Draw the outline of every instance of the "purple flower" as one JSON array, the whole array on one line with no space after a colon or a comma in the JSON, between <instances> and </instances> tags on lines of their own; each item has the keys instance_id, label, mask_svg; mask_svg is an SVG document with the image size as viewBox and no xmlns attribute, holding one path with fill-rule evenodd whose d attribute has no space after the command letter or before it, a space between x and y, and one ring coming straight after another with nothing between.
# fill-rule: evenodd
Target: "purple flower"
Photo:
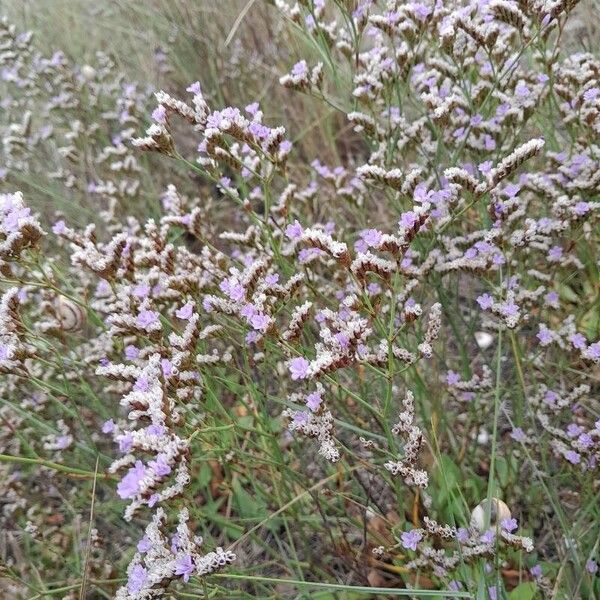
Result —
<instances>
[{"instance_id":1,"label":"purple flower","mask_svg":"<svg viewBox=\"0 0 600 600\"><path fill-rule=\"evenodd\" d=\"M185 320L189 320L193 314L193 310L194 306L192 302L188 302L180 308L175 312L177 318Z\"/></svg>"},{"instance_id":2,"label":"purple flower","mask_svg":"<svg viewBox=\"0 0 600 600\"><path fill-rule=\"evenodd\" d=\"M573 211L576 215L581 216L585 215L590 210L590 206L588 202L581 201L577 203L576 203L574 207L573 206Z\"/></svg>"},{"instance_id":3,"label":"purple flower","mask_svg":"<svg viewBox=\"0 0 600 600\"><path fill-rule=\"evenodd\" d=\"M147 310L141 311L136 320L137 326L145 329L158 323L159 319L159 313L155 311Z\"/></svg>"},{"instance_id":4,"label":"purple flower","mask_svg":"<svg viewBox=\"0 0 600 600\"><path fill-rule=\"evenodd\" d=\"M538 579L542 577L542 569L540 565L536 565L531 568L530 569L530 574L536 579Z\"/></svg>"},{"instance_id":5,"label":"purple flower","mask_svg":"<svg viewBox=\"0 0 600 600\"><path fill-rule=\"evenodd\" d=\"M484 533L480 538L481 543L487 544L491 544L493 543L495 538L495 534L494 530L490 529Z\"/></svg>"},{"instance_id":6,"label":"purple flower","mask_svg":"<svg viewBox=\"0 0 600 600\"><path fill-rule=\"evenodd\" d=\"M465 544L469 539L469 533L467 529L462 527L457 530L457 539L461 544Z\"/></svg>"},{"instance_id":7,"label":"purple flower","mask_svg":"<svg viewBox=\"0 0 600 600\"><path fill-rule=\"evenodd\" d=\"M583 96L586 101L590 101L596 98L600 93L600 89L596 87L594 87L589 89L584 92Z\"/></svg>"},{"instance_id":8,"label":"purple flower","mask_svg":"<svg viewBox=\"0 0 600 600\"><path fill-rule=\"evenodd\" d=\"M318 392L313 392L306 397L306 405L312 412L317 411L322 401L321 394Z\"/></svg>"},{"instance_id":9,"label":"purple flower","mask_svg":"<svg viewBox=\"0 0 600 600\"><path fill-rule=\"evenodd\" d=\"M259 110L259 102L255 102L250 104L245 107L245 111L252 116L255 116L256 114Z\"/></svg>"},{"instance_id":10,"label":"purple flower","mask_svg":"<svg viewBox=\"0 0 600 600\"><path fill-rule=\"evenodd\" d=\"M586 569L590 574L595 575L598 571L598 566L597 562L593 559L589 559L586 563Z\"/></svg>"},{"instance_id":11,"label":"purple flower","mask_svg":"<svg viewBox=\"0 0 600 600\"><path fill-rule=\"evenodd\" d=\"M303 234L303 229L300 223L295 219L294 223L290 224L286 227L285 232L286 236L290 239L297 239Z\"/></svg>"},{"instance_id":12,"label":"purple flower","mask_svg":"<svg viewBox=\"0 0 600 600\"><path fill-rule=\"evenodd\" d=\"M302 379L306 378L308 373L309 361L302 357L298 357L293 359L289 362L289 369L291 374L292 380Z\"/></svg>"},{"instance_id":13,"label":"purple flower","mask_svg":"<svg viewBox=\"0 0 600 600\"><path fill-rule=\"evenodd\" d=\"M176 567L175 574L183 577L184 582L188 582L190 577L194 573L195 568L191 555L185 554L178 558L176 562Z\"/></svg>"},{"instance_id":14,"label":"purple flower","mask_svg":"<svg viewBox=\"0 0 600 600\"><path fill-rule=\"evenodd\" d=\"M381 241L382 235L381 231L374 229L368 229L360 233L361 237L368 247L377 247Z\"/></svg>"},{"instance_id":15,"label":"purple flower","mask_svg":"<svg viewBox=\"0 0 600 600\"><path fill-rule=\"evenodd\" d=\"M569 450L564 453L565 458L572 464L575 465L580 463L581 459L581 458L580 454L572 450Z\"/></svg>"},{"instance_id":16,"label":"purple flower","mask_svg":"<svg viewBox=\"0 0 600 600\"><path fill-rule=\"evenodd\" d=\"M559 300L559 296L557 292L553 291L552 291L545 295L545 303L549 306L554 307L558 307Z\"/></svg>"},{"instance_id":17,"label":"purple flower","mask_svg":"<svg viewBox=\"0 0 600 600\"><path fill-rule=\"evenodd\" d=\"M115 425L114 420L110 419L103 424L102 428L102 432L106 434L108 434L112 433L115 429Z\"/></svg>"},{"instance_id":18,"label":"purple flower","mask_svg":"<svg viewBox=\"0 0 600 600\"><path fill-rule=\"evenodd\" d=\"M509 183L504 189L504 191L508 198L514 198L520 191L521 187L517 184Z\"/></svg>"},{"instance_id":19,"label":"purple flower","mask_svg":"<svg viewBox=\"0 0 600 600\"><path fill-rule=\"evenodd\" d=\"M446 377L446 381L447 385L452 386L457 385L461 380L461 376L457 373L451 370L449 372L448 370Z\"/></svg>"},{"instance_id":20,"label":"purple flower","mask_svg":"<svg viewBox=\"0 0 600 600\"><path fill-rule=\"evenodd\" d=\"M146 392L148 391L150 387L148 379L144 376L140 376L136 381L134 384L134 388L133 388L135 391Z\"/></svg>"},{"instance_id":21,"label":"purple flower","mask_svg":"<svg viewBox=\"0 0 600 600\"><path fill-rule=\"evenodd\" d=\"M136 461L135 466L128 471L128 472L120 482L117 487L117 492L120 497L124 499L133 497L139 492L139 485L146 473L146 469L141 461Z\"/></svg>"},{"instance_id":22,"label":"purple flower","mask_svg":"<svg viewBox=\"0 0 600 600\"><path fill-rule=\"evenodd\" d=\"M511 438L516 441L521 443L526 441L526 436L522 429L519 427L515 427L512 431L510 435Z\"/></svg>"},{"instance_id":23,"label":"purple flower","mask_svg":"<svg viewBox=\"0 0 600 600\"><path fill-rule=\"evenodd\" d=\"M132 345L127 345L125 348L125 355L128 360L133 360L138 358L139 356L139 350L136 346Z\"/></svg>"},{"instance_id":24,"label":"purple flower","mask_svg":"<svg viewBox=\"0 0 600 600\"><path fill-rule=\"evenodd\" d=\"M64 220L60 220L55 223L54 224L52 228L53 233L57 235L63 234L65 233L67 229Z\"/></svg>"},{"instance_id":25,"label":"purple flower","mask_svg":"<svg viewBox=\"0 0 600 600\"><path fill-rule=\"evenodd\" d=\"M507 301L500 306L500 309L503 316L507 317L516 316L519 311L519 306L512 301Z\"/></svg>"},{"instance_id":26,"label":"purple flower","mask_svg":"<svg viewBox=\"0 0 600 600\"><path fill-rule=\"evenodd\" d=\"M152 113L151 117L155 121L160 124L164 125L166 124L167 116L166 110L163 105L159 105Z\"/></svg>"},{"instance_id":27,"label":"purple flower","mask_svg":"<svg viewBox=\"0 0 600 600\"><path fill-rule=\"evenodd\" d=\"M552 262L558 262L562 259L563 251L562 247L558 246L553 246L549 251L547 256L549 261Z\"/></svg>"},{"instance_id":28,"label":"purple flower","mask_svg":"<svg viewBox=\"0 0 600 600\"><path fill-rule=\"evenodd\" d=\"M165 358L166 359L161 359L161 368L164 376L167 377L171 376L173 368L172 362Z\"/></svg>"},{"instance_id":29,"label":"purple flower","mask_svg":"<svg viewBox=\"0 0 600 600\"><path fill-rule=\"evenodd\" d=\"M542 346L546 346L552 343L553 339L552 332L548 328L543 325L540 325L540 330L536 336L539 340Z\"/></svg>"},{"instance_id":30,"label":"purple flower","mask_svg":"<svg viewBox=\"0 0 600 600\"><path fill-rule=\"evenodd\" d=\"M308 73L308 66L305 60L301 60L294 65L291 72L292 76L300 78L306 76Z\"/></svg>"},{"instance_id":31,"label":"purple flower","mask_svg":"<svg viewBox=\"0 0 600 600\"><path fill-rule=\"evenodd\" d=\"M503 529L508 532L511 533L517 529L518 527L517 520L514 518L506 518L508 519L503 519L500 524L502 528Z\"/></svg>"},{"instance_id":32,"label":"purple flower","mask_svg":"<svg viewBox=\"0 0 600 600\"><path fill-rule=\"evenodd\" d=\"M262 313L255 313L250 319L250 323L255 330L259 331L264 332L268 329L271 319L269 316Z\"/></svg>"},{"instance_id":33,"label":"purple flower","mask_svg":"<svg viewBox=\"0 0 600 600\"><path fill-rule=\"evenodd\" d=\"M408 229L412 229L419 219L417 215L414 211L408 211L402 214L399 222L399 226Z\"/></svg>"},{"instance_id":34,"label":"purple flower","mask_svg":"<svg viewBox=\"0 0 600 600\"><path fill-rule=\"evenodd\" d=\"M492 161L485 161L477 166L480 172L484 175L485 175L489 174L491 170L493 165Z\"/></svg>"},{"instance_id":35,"label":"purple flower","mask_svg":"<svg viewBox=\"0 0 600 600\"><path fill-rule=\"evenodd\" d=\"M489 588L488 586L488 591L489 599L492 600L497 600L498 594L498 590L497 586L490 586Z\"/></svg>"},{"instance_id":36,"label":"purple flower","mask_svg":"<svg viewBox=\"0 0 600 600\"><path fill-rule=\"evenodd\" d=\"M576 348L580 350L584 350L587 345L587 341L585 337L580 333L575 333L568 338L572 345Z\"/></svg>"},{"instance_id":37,"label":"purple flower","mask_svg":"<svg viewBox=\"0 0 600 600\"><path fill-rule=\"evenodd\" d=\"M151 544L149 540L145 535L138 543L137 545L137 549L140 553L144 553L148 551L151 547Z\"/></svg>"},{"instance_id":38,"label":"purple flower","mask_svg":"<svg viewBox=\"0 0 600 600\"><path fill-rule=\"evenodd\" d=\"M528 96L530 93L530 91L528 87L525 83L521 82L516 86L515 91L518 96L523 98Z\"/></svg>"},{"instance_id":39,"label":"purple flower","mask_svg":"<svg viewBox=\"0 0 600 600\"><path fill-rule=\"evenodd\" d=\"M493 297L487 293L484 293L484 294L480 296L476 299L478 303L482 310L488 310L493 307L494 300L493 302Z\"/></svg>"},{"instance_id":40,"label":"purple flower","mask_svg":"<svg viewBox=\"0 0 600 600\"><path fill-rule=\"evenodd\" d=\"M569 437L574 438L578 436L582 433L583 429L582 427L574 423L570 423L567 427L567 433Z\"/></svg>"},{"instance_id":41,"label":"purple flower","mask_svg":"<svg viewBox=\"0 0 600 600\"><path fill-rule=\"evenodd\" d=\"M166 477L172 470L170 465L167 461L166 455L161 453L162 454L158 454L155 461L151 461L148 466L153 470L158 477Z\"/></svg>"},{"instance_id":42,"label":"purple flower","mask_svg":"<svg viewBox=\"0 0 600 600\"><path fill-rule=\"evenodd\" d=\"M423 536L421 530L415 529L408 532L402 533L401 538L401 543L404 548L416 551L418 543L422 540Z\"/></svg>"},{"instance_id":43,"label":"purple flower","mask_svg":"<svg viewBox=\"0 0 600 600\"><path fill-rule=\"evenodd\" d=\"M129 573L127 588L130 594L138 593L145 585L147 580L148 573L146 569L141 565L137 563Z\"/></svg>"},{"instance_id":44,"label":"purple flower","mask_svg":"<svg viewBox=\"0 0 600 600\"><path fill-rule=\"evenodd\" d=\"M600 342L596 342L592 344L587 348L587 354L589 358L596 361L600 360Z\"/></svg>"},{"instance_id":45,"label":"purple flower","mask_svg":"<svg viewBox=\"0 0 600 600\"><path fill-rule=\"evenodd\" d=\"M187 91L196 95L202 94L201 93L201 87L200 82L196 81L186 88L186 92Z\"/></svg>"},{"instance_id":46,"label":"purple flower","mask_svg":"<svg viewBox=\"0 0 600 600\"><path fill-rule=\"evenodd\" d=\"M230 299L236 302L240 301L244 298L245 294L245 289L239 282L236 278L232 277L233 278L226 279L222 281L219 287Z\"/></svg>"},{"instance_id":47,"label":"purple flower","mask_svg":"<svg viewBox=\"0 0 600 600\"><path fill-rule=\"evenodd\" d=\"M122 435L118 438L119 451L123 453L128 452L132 448L133 442L133 436L130 433Z\"/></svg>"}]
</instances>

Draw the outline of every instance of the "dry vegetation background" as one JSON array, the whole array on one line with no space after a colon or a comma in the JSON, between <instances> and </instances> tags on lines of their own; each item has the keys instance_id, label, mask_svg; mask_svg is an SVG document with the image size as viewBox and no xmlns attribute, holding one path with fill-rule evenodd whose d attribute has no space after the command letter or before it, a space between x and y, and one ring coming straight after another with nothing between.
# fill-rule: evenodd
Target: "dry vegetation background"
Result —
<instances>
[{"instance_id":1,"label":"dry vegetation background","mask_svg":"<svg viewBox=\"0 0 600 600\"><path fill-rule=\"evenodd\" d=\"M599 557L598 469L583 473L556 465L547 440L539 442L542 458L510 449L514 407L494 418L494 393L520 398L523 372L498 360L489 397L460 417L447 404L445 374L459 362L466 371L496 362L495 345L482 349L475 341L476 318L464 307L483 291L480 281L466 276L436 289L448 318L455 314L458 330L444 322L437 362L410 376L417 398L416 417L427 439L420 461L431 477L428 496L390 481L371 467L372 455L343 437L350 460L326 466L309 440L293 439L282 424L281 411L290 405L275 386L287 373L273 353L270 375L240 358L233 373L218 369L206 379L205 400L187 418L185 433L194 439L192 483L186 502L197 530L213 547L235 545L237 561L232 568L207 578L193 577L189 588L177 579L167 592L175 598L303 598L353 600L414 593L414 597L455 597L492 598L496 584L498 597L512 600L598 598L598 575L585 566ZM142 137L156 105L152 92L162 90L180 99L191 82L200 81L207 103L214 108L260 103L266 126L284 125L294 148L286 176L305 183L315 174L311 162L354 169L368 160L373 144L346 119L353 72L346 66L326 73L328 98L339 99L343 106L283 87L278 80L303 58L312 65L323 58L322 49L268 1L192 0L0 0L0 13L20 31L33 31L33 46L48 58L60 50L73 73L106 72L106 91L93 98L84 89L75 105L56 118L51 140L22 153L23 168L0 165L0 193L20 191L46 231L60 218L76 231L96 222L102 240L118 231L118 220L162 218L161 199L170 183L200 206L207 238L225 230L243 231L249 221L240 207L223 201L222 189L182 161L134 150L136 170L121 169L114 179L125 186L106 195L90 189L89 180L110 179L108 161L97 160L120 129L113 116L117 88L137 82L131 127ZM80 332L57 335L49 344L58 362L63 355L72 378L36 376L55 387L41 391L52 399L41 408L35 407L33 381L5 381L2 390L2 429L0 565L0 597L9 599L74 598L112 598L127 579L126 569L149 519L121 520L124 504L115 494L118 477L108 474L115 446L99 432L105 419L118 419L119 388L106 388L75 348L94 336ZM536 542L533 554L514 548L464 569L460 590L450 576L405 568L412 556L401 543L401 535L422 524L429 508L441 524L467 525L473 508L492 491L508 503L524 534ZM600 322L597 217L581 254L587 274L573 274L573 289L565 293L590 341L597 341ZM381 199L361 207L326 193L308 212L313 222L335 221L353 232L369 227L395 226L399 212ZM580 2L563 31L563 52L600 53L600 1L588 0ZM366 434L374 425L353 401L344 379L330 383L343 410L336 418L345 433ZM567 389L584 370L592 389L586 400L591 415L598 411L599 367L560 358L561 370L548 378ZM48 239L46 249L30 261L48 261L49 280L65 282L66 297L79 292L77 277L55 259L67 244ZM43 437L61 433L60 421L81 438L63 455L44 450ZM193 156L199 141L186 123L174 120L171 128L180 156ZM386 394L387 383L370 384L363 367L356 367L357 396ZM8 135L27 137L25 120L14 129L15 115L2 106L0 118L5 144ZM86 332L99 330L102 319L90 310ZM395 409L386 415L395 423L403 395L394 386ZM534 361L524 357L532 345L522 341L525 378ZM83 275L85 303L93 301L93 286ZM181 235L191 252L200 252L200 241ZM33 110L33 131L41 131L44 122ZM518 342L505 338L509 358ZM535 129L552 131L555 124L547 121ZM138 182L134 194L126 191L133 178ZM288 275L303 267L287 264ZM387 548L383 558L377 555L378 546ZM557 121L558 136L567 130Z\"/></svg>"}]
</instances>

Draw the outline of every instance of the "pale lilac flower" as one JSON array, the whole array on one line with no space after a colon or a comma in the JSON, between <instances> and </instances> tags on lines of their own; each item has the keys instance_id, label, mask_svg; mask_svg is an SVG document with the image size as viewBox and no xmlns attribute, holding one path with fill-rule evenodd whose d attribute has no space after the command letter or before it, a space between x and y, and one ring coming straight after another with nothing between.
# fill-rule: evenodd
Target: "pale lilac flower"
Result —
<instances>
[{"instance_id":1,"label":"pale lilac flower","mask_svg":"<svg viewBox=\"0 0 600 600\"><path fill-rule=\"evenodd\" d=\"M120 497L124 499L133 497L139 492L139 485L146 473L146 469L141 461L136 461L135 466L128 471L128 472L119 483L117 487L117 492Z\"/></svg>"},{"instance_id":2,"label":"pale lilac flower","mask_svg":"<svg viewBox=\"0 0 600 600\"><path fill-rule=\"evenodd\" d=\"M52 230L54 234L58 235L63 234L65 233L67 229L64 220L59 220L52 226Z\"/></svg>"},{"instance_id":3,"label":"pale lilac flower","mask_svg":"<svg viewBox=\"0 0 600 600\"><path fill-rule=\"evenodd\" d=\"M596 98L600 93L600 88L596 87L594 87L589 89L584 92L583 96L586 101L590 101Z\"/></svg>"},{"instance_id":4,"label":"pale lilac flower","mask_svg":"<svg viewBox=\"0 0 600 600\"><path fill-rule=\"evenodd\" d=\"M585 337L580 333L577 333L570 335L568 339L574 347L580 350L585 350L587 346L587 341Z\"/></svg>"},{"instance_id":5,"label":"pale lilac flower","mask_svg":"<svg viewBox=\"0 0 600 600\"><path fill-rule=\"evenodd\" d=\"M490 529L489 529L482 535L481 535L480 539L481 543L487 544L491 544L493 543L495 538L495 534L494 530Z\"/></svg>"},{"instance_id":6,"label":"pale lilac flower","mask_svg":"<svg viewBox=\"0 0 600 600\"><path fill-rule=\"evenodd\" d=\"M239 282L236 278L233 277L222 281L219 287L232 301L238 302L242 300L245 296L245 289Z\"/></svg>"},{"instance_id":7,"label":"pale lilac flower","mask_svg":"<svg viewBox=\"0 0 600 600\"><path fill-rule=\"evenodd\" d=\"M581 458L580 454L572 450L567 450L564 455L567 460L572 464L575 465L580 463L581 459Z\"/></svg>"},{"instance_id":8,"label":"pale lilac flower","mask_svg":"<svg viewBox=\"0 0 600 600\"><path fill-rule=\"evenodd\" d=\"M599 361L600 359L600 342L596 342L587 347L587 354L591 359L595 361Z\"/></svg>"},{"instance_id":9,"label":"pale lilac flower","mask_svg":"<svg viewBox=\"0 0 600 600\"><path fill-rule=\"evenodd\" d=\"M461 544L465 544L469 539L469 533L467 529L462 527L459 527L457 531L457 539Z\"/></svg>"},{"instance_id":10,"label":"pale lilac flower","mask_svg":"<svg viewBox=\"0 0 600 600\"><path fill-rule=\"evenodd\" d=\"M365 230L360 234L362 239L368 247L377 247L381 241L382 235L381 231L374 229Z\"/></svg>"},{"instance_id":11,"label":"pale lilac flower","mask_svg":"<svg viewBox=\"0 0 600 600\"><path fill-rule=\"evenodd\" d=\"M193 313L193 306L194 306L192 302L188 302L180 308L176 310L175 314L177 318L184 320L189 320Z\"/></svg>"},{"instance_id":12,"label":"pale lilac flower","mask_svg":"<svg viewBox=\"0 0 600 600\"><path fill-rule=\"evenodd\" d=\"M115 425L114 420L110 419L106 421L105 421L102 427L102 432L106 434L108 434L112 433L115 429Z\"/></svg>"},{"instance_id":13,"label":"pale lilac flower","mask_svg":"<svg viewBox=\"0 0 600 600\"><path fill-rule=\"evenodd\" d=\"M493 297L487 293L483 293L485 294L481 295L476 299L478 303L482 310L488 310L493 307L494 300L493 302Z\"/></svg>"},{"instance_id":14,"label":"pale lilac flower","mask_svg":"<svg viewBox=\"0 0 600 600\"><path fill-rule=\"evenodd\" d=\"M269 316L261 313L256 313L250 318L250 323L254 329L258 331L265 332L269 326L271 320Z\"/></svg>"},{"instance_id":15,"label":"pale lilac flower","mask_svg":"<svg viewBox=\"0 0 600 600\"><path fill-rule=\"evenodd\" d=\"M498 589L496 585L488 587L488 591L489 599L492 600L497 600L498 596Z\"/></svg>"},{"instance_id":16,"label":"pale lilac flower","mask_svg":"<svg viewBox=\"0 0 600 600\"><path fill-rule=\"evenodd\" d=\"M171 467L167 461L166 455L162 454L158 454L155 461L151 461L147 464L154 472L157 476L161 477L165 477L172 471Z\"/></svg>"},{"instance_id":17,"label":"pale lilac flower","mask_svg":"<svg viewBox=\"0 0 600 600\"><path fill-rule=\"evenodd\" d=\"M503 316L507 317L516 316L519 311L519 306L512 301L508 301L501 304L500 309Z\"/></svg>"},{"instance_id":18,"label":"pale lilac flower","mask_svg":"<svg viewBox=\"0 0 600 600\"><path fill-rule=\"evenodd\" d=\"M414 211L408 211L402 214L399 222L399 226L408 229L412 229L414 225L418 222L419 219L417 215Z\"/></svg>"},{"instance_id":19,"label":"pale lilac flower","mask_svg":"<svg viewBox=\"0 0 600 600\"><path fill-rule=\"evenodd\" d=\"M540 345L545 346L549 345L553 340L552 332L548 328L541 324L538 334L536 336L540 342Z\"/></svg>"},{"instance_id":20,"label":"pale lilac flower","mask_svg":"<svg viewBox=\"0 0 600 600\"><path fill-rule=\"evenodd\" d=\"M292 379L293 380L303 379L307 377L309 364L309 361L302 357L298 357L293 359L289 362L289 367Z\"/></svg>"},{"instance_id":21,"label":"pale lilac flower","mask_svg":"<svg viewBox=\"0 0 600 600\"><path fill-rule=\"evenodd\" d=\"M130 433L119 436L117 440L120 452L125 453L130 451L133 445L133 437Z\"/></svg>"},{"instance_id":22,"label":"pale lilac flower","mask_svg":"<svg viewBox=\"0 0 600 600\"><path fill-rule=\"evenodd\" d=\"M186 554L177 559L176 566L175 575L181 575L186 583L189 581L190 577L193 573L195 568L191 555Z\"/></svg>"},{"instance_id":23,"label":"pale lilac flower","mask_svg":"<svg viewBox=\"0 0 600 600\"><path fill-rule=\"evenodd\" d=\"M196 81L186 88L186 92L187 91L196 95L202 94L201 93L201 87L200 82Z\"/></svg>"},{"instance_id":24,"label":"pale lilac flower","mask_svg":"<svg viewBox=\"0 0 600 600\"><path fill-rule=\"evenodd\" d=\"M449 372L448 370L446 377L446 381L447 385L452 386L456 385L457 384L461 381L461 376L457 373L451 370Z\"/></svg>"},{"instance_id":25,"label":"pale lilac flower","mask_svg":"<svg viewBox=\"0 0 600 600\"><path fill-rule=\"evenodd\" d=\"M590 206L588 202L580 201L573 207L573 211L576 215L581 216L585 215L590 210Z\"/></svg>"},{"instance_id":26,"label":"pale lilac flower","mask_svg":"<svg viewBox=\"0 0 600 600\"><path fill-rule=\"evenodd\" d=\"M130 594L134 594L140 591L145 585L147 580L148 574L147 570L141 565L137 563L133 568L129 574L127 588Z\"/></svg>"},{"instance_id":27,"label":"pale lilac flower","mask_svg":"<svg viewBox=\"0 0 600 600\"><path fill-rule=\"evenodd\" d=\"M544 298L546 305L550 306L554 308L558 308L559 306L559 296L557 292L553 291L552 291L548 293L547 293Z\"/></svg>"},{"instance_id":28,"label":"pale lilac flower","mask_svg":"<svg viewBox=\"0 0 600 600\"><path fill-rule=\"evenodd\" d=\"M319 407L322 402L321 394L318 392L313 392L306 397L306 405L311 411L315 412Z\"/></svg>"},{"instance_id":29,"label":"pale lilac flower","mask_svg":"<svg viewBox=\"0 0 600 600\"><path fill-rule=\"evenodd\" d=\"M166 429L163 425L159 425L153 424L146 428L146 431L148 435L159 436L161 436L165 433Z\"/></svg>"},{"instance_id":30,"label":"pale lilac flower","mask_svg":"<svg viewBox=\"0 0 600 600\"><path fill-rule=\"evenodd\" d=\"M145 536L138 542L137 546L137 550L141 553L144 553L148 551L151 547L151 543L148 538Z\"/></svg>"},{"instance_id":31,"label":"pale lilac flower","mask_svg":"<svg viewBox=\"0 0 600 600\"><path fill-rule=\"evenodd\" d=\"M303 77L307 75L309 71L308 66L305 60L301 60L295 64L292 68L291 73L294 77Z\"/></svg>"},{"instance_id":32,"label":"pale lilac flower","mask_svg":"<svg viewBox=\"0 0 600 600\"><path fill-rule=\"evenodd\" d=\"M404 548L416 551L418 543L422 540L423 536L421 531L415 529L408 532L402 533L401 538L401 543Z\"/></svg>"},{"instance_id":33,"label":"pale lilac flower","mask_svg":"<svg viewBox=\"0 0 600 600\"><path fill-rule=\"evenodd\" d=\"M508 198L513 198L520 192L521 186L518 185L513 183L510 183L505 186L504 191Z\"/></svg>"},{"instance_id":34,"label":"pale lilac flower","mask_svg":"<svg viewBox=\"0 0 600 600\"><path fill-rule=\"evenodd\" d=\"M129 360L133 360L138 358L139 356L140 351L139 350L136 346L132 345L127 345L125 348L125 357Z\"/></svg>"},{"instance_id":35,"label":"pale lilac flower","mask_svg":"<svg viewBox=\"0 0 600 600\"><path fill-rule=\"evenodd\" d=\"M597 562L593 559L589 559L586 563L586 569L590 574L595 575L598 571L598 566Z\"/></svg>"},{"instance_id":36,"label":"pale lilac flower","mask_svg":"<svg viewBox=\"0 0 600 600\"><path fill-rule=\"evenodd\" d=\"M513 428L512 433L511 431L510 437L514 440L521 443L526 441L526 436L522 429L519 427L515 427L517 428Z\"/></svg>"},{"instance_id":37,"label":"pale lilac flower","mask_svg":"<svg viewBox=\"0 0 600 600\"><path fill-rule=\"evenodd\" d=\"M530 574L536 579L538 579L542 577L542 569L540 565L536 565L530 568Z\"/></svg>"},{"instance_id":38,"label":"pale lilac flower","mask_svg":"<svg viewBox=\"0 0 600 600\"><path fill-rule=\"evenodd\" d=\"M245 107L245 111L252 116L255 116L256 114L259 110L259 103L257 102L253 102Z\"/></svg>"},{"instance_id":39,"label":"pale lilac flower","mask_svg":"<svg viewBox=\"0 0 600 600\"><path fill-rule=\"evenodd\" d=\"M503 519L500 524L502 528L503 529L508 532L511 533L517 529L518 527L517 520L514 518L506 518L508 519Z\"/></svg>"},{"instance_id":40,"label":"pale lilac flower","mask_svg":"<svg viewBox=\"0 0 600 600\"><path fill-rule=\"evenodd\" d=\"M303 229L299 222L295 219L294 223L290 224L286 227L285 232L286 236L290 239L299 239L303 232Z\"/></svg>"},{"instance_id":41,"label":"pale lilac flower","mask_svg":"<svg viewBox=\"0 0 600 600\"><path fill-rule=\"evenodd\" d=\"M489 174L491 170L493 165L492 161L485 161L477 166L480 172L484 175L485 175Z\"/></svg>"},{"instance_id":42,"label":"pale lilac flower","mask_svg":"<svg viewBox=\"0 0 600 600\"><path fill-rule=\"evenodd\" d=\"M136 323L139 327L143 328L147 328L156 324L159 320L159 313L154 311L148 310L144 310L140 312L137 318Z\"/></svg>"},{"instance_id":43,"label":"pale lilac flower","mask_svg":"<svg viewBox=\"0 0 600 600\"><path fill-rule=\"evenodd\" d=\"M574 423L570 423L567 427L567 435L572 438L574 438L578 436L582 433L583 429L582 427Z\"/></svg>"},{"instance_id":44,"label":"pale lilac flower","mask_svg":"<svg viewBox=\"0 0 600 600\"><path fill-rule=\"evenodd\" d=\"M163 105L159 105L152 113L151 117L155 121L160 124L165 125L167 120L167 115L165 107Z\"/></svg>"}]
</instances>

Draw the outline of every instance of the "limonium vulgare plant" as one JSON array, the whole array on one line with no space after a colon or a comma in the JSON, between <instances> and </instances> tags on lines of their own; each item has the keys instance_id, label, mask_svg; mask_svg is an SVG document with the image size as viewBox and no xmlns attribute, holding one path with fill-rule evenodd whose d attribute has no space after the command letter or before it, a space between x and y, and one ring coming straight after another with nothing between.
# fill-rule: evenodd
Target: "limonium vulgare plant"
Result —
<instances>
[{"instance_id":1,"label":"limonium vulgare plant","mask_svg":"<svg viewBox=\"0 0 600 600\"><path fill-rule=\"evenodd\" d=\"M569 25L579 14L576 0L455 0L326 2L277 0L273 8L302 53L280 73L280 85L323 106L340 130L337 154L307 156L285 124L269 116L268 102L251 97L228 107L198 80L182 90L149 92L124 82L104 55L99 67L71 65L60 53L47 60L33 50L31 38L4 22L0 52L3 81L13 90L3 102L12 119L6 127L0 222L3 523L7 535L2 557L8 594L142 600L163 597L307 598L316 589L357 597L594 598L598 595L600 413L600 312L598 211L600 207L600 57L570 46ZM61 165L52 178L95 199L95 217L83 228L30 202L32 163L44 151ZM90 107L100 104L105 117L94 123ZM153 196L151 215L142 201Z\"/></svg>"}]
</instances>

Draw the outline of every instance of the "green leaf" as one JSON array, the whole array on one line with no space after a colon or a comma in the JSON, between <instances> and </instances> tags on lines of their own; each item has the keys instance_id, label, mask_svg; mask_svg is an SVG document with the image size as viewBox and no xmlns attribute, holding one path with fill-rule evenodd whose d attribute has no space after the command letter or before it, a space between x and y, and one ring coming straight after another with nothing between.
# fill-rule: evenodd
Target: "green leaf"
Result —
<instances>
[{"instance_id":1,"label":"green leaf","mask_svg":"<svg viewBox=\"0 0 600 600\"><path fill-rule=\"evenodd\" d=\"M536 584L532 582L525 582L520 584L514 589L509 593L509 600L532 600L536 593L537 589Z\"/></svg>"}]
</instances>

